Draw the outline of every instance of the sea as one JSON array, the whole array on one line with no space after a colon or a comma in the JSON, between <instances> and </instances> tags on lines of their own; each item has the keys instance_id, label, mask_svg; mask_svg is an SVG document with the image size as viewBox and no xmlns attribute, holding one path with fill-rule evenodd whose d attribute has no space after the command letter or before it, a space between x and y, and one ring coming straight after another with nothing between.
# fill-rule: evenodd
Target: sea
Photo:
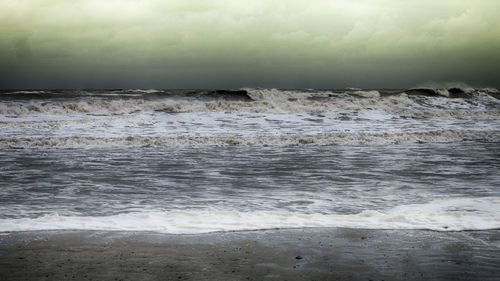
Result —
<instances>
[{"instance_id":1,"label":"sea","mask_svg":"<svg viewBox=\"0 0 500 281\"><path fill-rule=\"evenodd\" d=\"M51 230L149 231L174 234L293 228L337 227L375 229L418 229L440 231L459 231L500 229L500 92L495 88L456 88L371 89L299 89L293 90L248 88L229 90L148 90L140 89L0 91L0 232Z\"/></svg>"}]
</instances>

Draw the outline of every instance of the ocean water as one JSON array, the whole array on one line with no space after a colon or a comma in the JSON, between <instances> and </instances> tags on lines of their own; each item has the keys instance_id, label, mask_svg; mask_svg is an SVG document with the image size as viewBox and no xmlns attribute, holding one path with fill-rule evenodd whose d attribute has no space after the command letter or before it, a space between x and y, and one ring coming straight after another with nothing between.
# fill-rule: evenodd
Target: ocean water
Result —
<instances>
[{"instance_id":1,"label":"ocean water","mask_svg":"<svg viewBox=\"0 0 500 281\"><path fill-rule=\"evenodd\" d=\"M152 231L167 233L202 233L206 232L308 227L344 227L382 229L428 229L442 231L500 229L500 95L497 89L421 89L392 90L285 90L269 89L213 90L103 90L0 91L0 231L71 229Z\"/></svg>"}]
</instances>

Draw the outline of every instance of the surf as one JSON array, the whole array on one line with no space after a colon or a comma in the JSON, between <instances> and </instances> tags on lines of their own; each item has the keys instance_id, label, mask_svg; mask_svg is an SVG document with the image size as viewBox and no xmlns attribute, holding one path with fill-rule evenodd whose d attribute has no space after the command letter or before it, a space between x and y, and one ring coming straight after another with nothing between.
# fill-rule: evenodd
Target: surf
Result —
<instances>
[{"instance_id":1,"label":"surf","mask_svg":"<svg viewBox=\"0 0 500 281\"><path fill-rule=\"evenodd\" d=\"M316 213L312 214L280 211L257 211L245 212L225 210L177 210L123 213L111 216L60 216L56 214L50 214L35 218L0 219L0 231L71 230L137 231L149 231L172 234L192 234L217 232L259 230L272 229L305 228L334 227L372 229L415 229L439 231L454 231L477 230L500 229L500 197L486 197L484 198L456 198L437 200L421 204L402 205L386 211L366 210L356 214L326 214Z\"/></svg>"}]
</instances>

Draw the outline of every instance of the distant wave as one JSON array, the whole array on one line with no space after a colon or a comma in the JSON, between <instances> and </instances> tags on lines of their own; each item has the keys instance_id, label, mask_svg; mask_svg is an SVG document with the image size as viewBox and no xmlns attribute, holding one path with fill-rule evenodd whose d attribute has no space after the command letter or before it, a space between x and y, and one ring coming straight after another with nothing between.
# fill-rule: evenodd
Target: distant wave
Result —
<instances>
[{"instance_id":1,"label":"distant wave","mask_svg":"<svg viewBox=\"0 0 500 281\"><path fill-rule=\"evenodd\" d=\"M475 230L500 229L500 197L487 197L485 198L458 198L432 201L424 204L401 205L385 212L373 210L366 210L357 214L346 215L332 214L305 214L289 212L265 211L241 212L235 211L187 210L125 213L111 216L91 217L48 215L36 218L0 219L0 231L60 230L70 229L91 230L148 231L177 234L185 234L204 233L222 231L236 231L287 228L338 227L373 229L424 229L438 231L452 231Z\"/></svg>"},{"instance_id":2,"label":"distant wave","mask_svg":"<svg viewBox=\"0 0 500 281\"><path fill-rule=\"evenodd\" d=\"M367 144L374 145L408 143L444 143L462 141L500 141L500 130L485 131L463 130L437 130L435 131L395 133L366 133L302 135L258 136L215 136L197 137L191 136L169 137L153 137L131 136L111 138L85 137L11 138L0 138L0 147L23 148L35 148L39 147L48 148L79 148L102 147L127 147L162 146L197 146L204 145L227 146L248 146L259 145L280 146L315 145L360 145Z\"/></svg>"}]
</instances>

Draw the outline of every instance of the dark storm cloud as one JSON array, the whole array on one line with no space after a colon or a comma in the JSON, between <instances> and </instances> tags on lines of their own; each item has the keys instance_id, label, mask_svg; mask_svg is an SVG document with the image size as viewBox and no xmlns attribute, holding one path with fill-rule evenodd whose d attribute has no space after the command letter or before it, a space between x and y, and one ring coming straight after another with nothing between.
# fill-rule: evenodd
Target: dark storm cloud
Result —
<instances>
[{"instance_id":1,"label":"dark storm cloud","mask_svg":"<svg viewBox=\"0 0 500 281\"><path fill-rule=\"evenodd\" d=\"M364 0L344 1L263 1L126 0L97 1L28 0L24 1L0 1L0 88L67 87L139 87L144 88L285 87L289 88L362 87L407 87L430 81L442 82L461 81L477 86L500 86L496 73L500 73L500 31L499 8L495 0L473 1L429 1Z\"/></svg>"}]
</instances>

